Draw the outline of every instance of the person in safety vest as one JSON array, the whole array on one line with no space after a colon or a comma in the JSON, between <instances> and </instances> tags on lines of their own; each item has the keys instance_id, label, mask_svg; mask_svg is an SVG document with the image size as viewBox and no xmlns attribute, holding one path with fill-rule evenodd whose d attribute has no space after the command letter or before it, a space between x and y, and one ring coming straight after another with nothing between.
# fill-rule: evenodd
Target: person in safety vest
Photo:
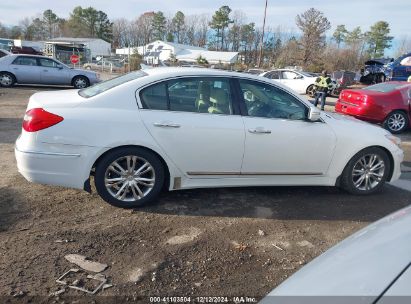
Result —
<instances>
[{"instance_id":1,"label":"person in safety vest","mask_svg":"<svg viewBox=\"0 0 411 304\"><path fill-rule=\"evenodd\" d=\"M320 77L317 78L314 85L315 85L316 93L315 99L314 106L317 106L319 100L321 97L321 110L324 110L324 108L328 91L332 88L332 81L330 77L328 75L326 70L323 70Z\"/></svg>"}]
</instances>

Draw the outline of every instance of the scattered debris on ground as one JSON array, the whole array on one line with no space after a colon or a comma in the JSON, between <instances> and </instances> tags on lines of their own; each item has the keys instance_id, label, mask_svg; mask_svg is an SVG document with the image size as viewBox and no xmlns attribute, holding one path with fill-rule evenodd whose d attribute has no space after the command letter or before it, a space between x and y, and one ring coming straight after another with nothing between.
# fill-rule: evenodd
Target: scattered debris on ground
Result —
<instances>
[{"instance_id":1,"label":"scattered debris on ground","mask_svg":"<svg viewBox=\"0 0 411 304\"><path fill-rule=\"evenodd\" d=\"M74 264L75 264L85 270L97 273L104 271L108 266L107 264L103 264L98 262L95 262L90 260L86 257L82 255L76 254L69 254L65 256L65 259Z\"/></svg>"}]
</instances>

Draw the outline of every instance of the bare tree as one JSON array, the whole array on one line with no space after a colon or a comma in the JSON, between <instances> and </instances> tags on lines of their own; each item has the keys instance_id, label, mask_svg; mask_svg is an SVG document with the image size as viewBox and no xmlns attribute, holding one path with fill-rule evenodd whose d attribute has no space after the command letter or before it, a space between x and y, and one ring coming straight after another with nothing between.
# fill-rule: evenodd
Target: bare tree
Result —
<instances>
[{"instance_id":1,"label":"bare tree","mask_svg":"<svg viewBox=\"0 0 411 304\"><path fill-rule=\"evenodd\" d=\"M297 27L301 30L303 34L300 40L300 44L302 49L302 64L306 67L310 65L315 64L319 62L325 45L325 32L331 28L330 23L323 13L313 8L311 8L300 15L297 15L296 19L296 23Z\"/></svg>"}]
</instances>

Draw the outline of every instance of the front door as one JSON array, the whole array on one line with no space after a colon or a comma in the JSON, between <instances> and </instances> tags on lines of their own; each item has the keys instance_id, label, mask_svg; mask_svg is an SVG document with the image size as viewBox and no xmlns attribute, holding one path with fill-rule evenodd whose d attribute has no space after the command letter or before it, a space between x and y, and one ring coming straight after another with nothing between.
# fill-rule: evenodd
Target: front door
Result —
<instances>
[{"instance_id":1,"label":"front door","mask_svg":"<svg viewBox=\"0 0 411 304\"><path fill-rule=\"evenodd\" d=\"M243 117L246 136L244 158L241 171L242 175L273 175L304 176L311 175L320 176L326 174L333 155L336 141L335 135L329 126L322 122L307 122L308 107L294 96L276 86L254 81L240 80L240 87L243 93L246 113Z\"/></svg>"},{"instance_id":2,"label":"front door","mask_svg":"<svg viewBox=\"0 0 411 304\"><path fill-rule=\"evenodd\" d=\"M244 125L240 115L236 115L233 107L230 80L223 78L214 78L192 77L166 81L152 85L141 90L138 95L140 104L142 108L139 112L146 127L158 144L181 171L189 177L198 177L218 175L239 175L244 149Z\"/></svg>"}]
</instances>

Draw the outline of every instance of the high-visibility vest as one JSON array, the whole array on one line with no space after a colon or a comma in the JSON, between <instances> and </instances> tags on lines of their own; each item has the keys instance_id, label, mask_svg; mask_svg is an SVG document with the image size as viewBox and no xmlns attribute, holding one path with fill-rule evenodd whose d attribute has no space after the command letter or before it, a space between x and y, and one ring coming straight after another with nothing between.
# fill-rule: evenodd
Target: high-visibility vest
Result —
<instances>
[{"instance_id":1,"label":"high-visibility vest","mask_svg":"<svg viewBox=\"0 0 411 304\"><path fill-rule=\"evenodd\" d=\"M331 80L329 84L328 85L327 80L328 78L329 80L329 77L319 76L316 82L316 85L320 87L327 88L329 88L331 84ZM318 80L319 78L319 82Z\"/></svg>"}]
</instances>

